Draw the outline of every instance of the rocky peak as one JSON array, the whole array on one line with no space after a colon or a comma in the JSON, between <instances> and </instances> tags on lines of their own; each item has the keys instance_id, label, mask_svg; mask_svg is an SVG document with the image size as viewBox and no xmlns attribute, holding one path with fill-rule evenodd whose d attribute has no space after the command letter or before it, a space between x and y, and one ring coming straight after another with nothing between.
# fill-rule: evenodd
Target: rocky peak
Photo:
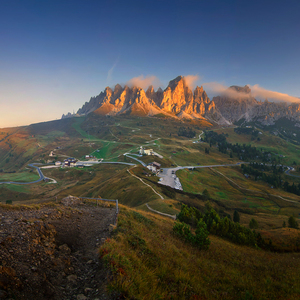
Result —
<instances>
[{"instance_id":1,"label":"rocky peak","mask_svg":"<svg viewBox=\"0 0 300 300\"><path fill-rule=\"evenodd\" d=\"M245 87L235 86L230 86L229 89L231 89L241 93L250 94L251 92L251 90L249 86L247 85L243 86Z\"/></svg>"},{"instance_id":2,"label":"rocky peak","mask_svg":"<svg viewBox=\"0 0 300 300\"><path fill-rule=\"evenodd\" d=\"M173 91L174 90L179 86L181 88L183 88L185 85L185 81L184 81L182 76L179 76L174 79L170 81L168 86L167 89L169 88Z\"/></svg>"},{"instance_id":3,"label":"rocky peak","mask_svg":"<svg viewBox=\"0 0 300 300\"><path fill-rule=\"evenodd\" d=\"M106 96L111 95L112 95L113 92L111 88L110 87L106 87L104 93Z\"/></svg>"},{"instance_id":4,"label":"rocky peak","mask_svg":"<svg viewBox=\"0 0 300 300\"><path fill-rule=\"evenodd\" d=\"M200 88L198 85L194 91L194 96L195 102L204 102L206 104L210 102L210 100L207 95L202 86Z\"/></svg>"},{"instance_id":5,"label":"rocky peak","mask_svg":"<svg viewBox=\"0 0 300 300\"><path fill-rule=\"evenodd\" d=\"M122 86L118 84L117 84L114 89L113 94L114 98L118 98L122 92L123 90Z\"/></svg>"},{"instance_id":6,"label":"rocky peak","mask_svg":"<svg viewBox=\"0 0 300 300\"><path fill-rule=\"evenodd\" d=\"M203 88L204 87L197 87L194 92L187 86L184 77L179 76L170 81L168 86L164 91L160 88L155 92L153 86L149 86L146 92L141 88L134 86L130 88L128 86L122 87L121 85L117 84L113 90L111 88L107 87L104 92L90 100L90 102L86 103L78 112L85 114L95 111L100 114L106 114L113 115L125 113L129 113L141 115L153 115L161 113L172 114L178 116L187 116L188 113L192 117L201 118L209 111L214 110L214 103L211 102Z\"/></svg>"},{"instance_id":7,"label":"rocky peak","mask_svg":"<svg viewBox=\"0 0 300 300\"><path fill-rule=\"evenodd\" d=\"M154 90L153 86L151 85L150 85L147 90L146 93L146 94L148 98L152 98L153 94L155 93Z\"/></svg>"}]
</instances>

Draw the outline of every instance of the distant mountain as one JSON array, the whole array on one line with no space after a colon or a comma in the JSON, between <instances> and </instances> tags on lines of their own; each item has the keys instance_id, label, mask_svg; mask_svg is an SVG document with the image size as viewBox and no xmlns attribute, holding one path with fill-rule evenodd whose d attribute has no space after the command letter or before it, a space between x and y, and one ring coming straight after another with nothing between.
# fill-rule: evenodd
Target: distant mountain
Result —
<instances>
[{"instance_id":1,"label":"distant mountain","mask_svg":"<svg viewBox=\"0 0 300 300\"><path fill-rule=\"evenodd\" d=\"M151 85L146 92L141 88L137 87L123 87L118 84L112 89L108 87L96 97L93 97L80 108L77 113L79 115L85 115L93 112L97 114L108 115L112 115L129 114L143 116L152 116L161 114L178 118L201 119L207 119L215 122L227 124L228 122L224 119L216 108L214 102L210 100L203 88L197 86L193 92L187 85L184 77L180 76L170 81L168 86L164 91L159 88L156 92ZM62 118L71 116L68 114Z\"/></svg>"},{"instance_id":2,"label":"distant mountain","mask_svg":"<svg viewBox=\"0 0 300 300\"><path fill-rule=\"evenodd\" d=\"M279 120L283 118L296 123L300 127L300 104L288 104L283 102L279 103L264 101L265 102L258 101L252 96L250 86L231 86L223 95L217 96L210 100L203 88L197 86L193 92L187 84L184 77L180 76L170 81L165 91L159 88L156 92L152 85L145 91L139 87L123 87L118 84L112 89L108 87L96 97L93 97L78 110L77 115L86 115L92 112L103 115L120 115L124 114L144 116L164 115L182 119L206 119L211 122L217 123L223 125L229 125L242 120L245 122L256 122L263 125L273 125ZM64 118L72 116L69 112Z\"/></svg>"},{"instance_id":3,"label":"distant mountain","mask_svg":"<svg viewBox=\"0 0 300 300\"><path fill-rule=\"evenodd\" d=\"M248 86L242 87L233 86L229 88L228 94L230 95L230 90L234 91L234 97L226 96L218 96L213 98L213 101L224 118L231 123L243 120L246 122L255 122L259 124L267 126L273 125L280 119L284 118L296 123L300 122L300 104L298 103L287 104L286 102L269 102L267 99L263 102L257 101L251 94L251 90Z\"/></svg>"}]
</instances>

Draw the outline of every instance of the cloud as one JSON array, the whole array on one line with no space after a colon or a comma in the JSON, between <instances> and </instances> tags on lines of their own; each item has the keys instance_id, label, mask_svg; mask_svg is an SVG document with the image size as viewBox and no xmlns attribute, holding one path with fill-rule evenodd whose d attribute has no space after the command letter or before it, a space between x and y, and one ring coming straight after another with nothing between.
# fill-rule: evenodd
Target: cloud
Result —
<instances>
[{"instance_id":1,"label":"cloud","mask_svg":"<svg viewBox=\"0 0 300 300\"><path fill-rule=\"evenodd\" d=\"M151 85L156 89L157 88L162 85L161 84L160 80L155 76L153 75L149 75L145 77L143 76L145 75L141 75L139 76L131 79L125 84L131 87L134 86L136 86L142 88L145 90Z\"/></svg>"},{"instance_id":2,"label":"cloud","mask_svg":"<svg viewBox=\"0 0 300 300\"><path fill-rule=\"evenodd\" d=\"M215 95L221 95L226 96L232 98L244 98L253 97L257 99L261 99L263 100L267 98L272 101L276 101L295 102L300 102L300 99L296 97L291 96L287 94L281 93L275 91L267 90L261 87L257 84L252 86L248 85L251 89L251 93L250 94L242 92L238 92L234 89L230 89L226 86L217 82L210 82L208 83L204 83L202 84L207 93L211 93Z\"/></svg>"},{"instance_id":3,"label":"cloud","mask_svg":"<svg viewBox=\"0 0 300 300\"><path fill-rule=\"evenodd\" d=\"M116 66L119 60L119 57L118 57L113 65L109 70L107 76L107 82L111 82L112 80L112 76L114 69Z\"/></svg>"},{"instance_id":4,"label":"cloud","mask_svg":"<svg viewBox=\"0 0 300 300\"><path fill-rule=\"evenodd\" d=\"M195 88L196 82L200 80L200 79L199 75L186 75L188 76L184 76L184 81L185 79L186 84L189 88L193 90Z\"/></svg>"},{"instance_id":5,"label":"cloud","mask_svg":"<svg viewBox=\"0 0 300 300\"><path fill-rule=\"evenodd\" d=\"M276 101L295 102L300 102L300 99L296 97L291 96L287 94L277 92L273 91L267 90L261 87L257 84L256 85L250 86L253 97L258 98L264 99L267 98Z\"/></svg>"}]
</instances>

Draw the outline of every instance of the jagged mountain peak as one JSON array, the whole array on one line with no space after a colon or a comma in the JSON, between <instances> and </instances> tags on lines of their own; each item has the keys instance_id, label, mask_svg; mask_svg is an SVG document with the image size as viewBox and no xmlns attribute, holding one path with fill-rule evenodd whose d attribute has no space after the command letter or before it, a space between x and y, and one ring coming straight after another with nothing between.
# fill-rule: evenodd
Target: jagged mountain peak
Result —
<instances>
[{"instance_id":1,"label":"jagged mountain peak","mask_svg":"<svg viewBox=\"0 0 300 300\"><path fill-rule=\"evenodd\" d=\"M175 89L179 86L185 87L186 84L185 83L184 77L180 76L177 76L176 78L170 81L168 86L167 89L169 88L173 91Z\"/></svg>"},{"instance_id":2,"label":"jagged mountain peak","mask_svg":"<svg viewBox=\"0 0 300 300\"><path fill-rule=\"evenodd\" d=\"M125 86L124 89L121 85L117 84L113 90L111 88L107 87L104 92L95 97L91 98L90 102L84 104L82 108L78 110L78 114L87 114L93 111L100 114L106 114L113 115L125 113L144 115L166 114L185 118L186 114L190 114L192 118L203 118L205 114L209 113L216 112L215 105L208 97L202 87L197 87L193 93L186 83L183 76L179 76L170 81L168 86L164 91L160 88L155 92L154 87L150 85L146 91L139 87L134 86L132 87Z\"/></svg>"},{"instance_id":3,"label":"jagged mountain peak","mask_svg":"<svg viewBox=\"0 0 300 300\"><path fill-rule=\"evenodd\" d=\"M235 86L230 86L229 89L233 90L240 93L250 94L251 92L251 90L249 86L247 85L243 86L245 87Z\"/></svg>"},{"instance_id":4,"label":"jagged mountain peak","mask_svg":"<svg viewBox=\"0 0 300 300\"><path fill-rule=\"evenodd\" d=\"M90 101L85 103L78 111L77 114L82 115L94 112L107 115L116 115L125 113L143 116L152 115L163 114L177 118L204 118L222 124L230 124L241 119L248 121L255 121L265 125L271 125L281 118L287 118L295 121L300 124L300 104L290 105L283 103L277 103L265 101L257 101L251 94L251 88L247 85L243 86L232 86L221 96L214 97L211 101L202 86L197 86L193 92L186 83L184 76L178 76L171 81L165 90L159 89L155 92L153 86L149 86L146 91L139 87L134 86L132 87L117 85L112 89L108 87L96 97L91 97Z\"/></svg>"}]
</instances>

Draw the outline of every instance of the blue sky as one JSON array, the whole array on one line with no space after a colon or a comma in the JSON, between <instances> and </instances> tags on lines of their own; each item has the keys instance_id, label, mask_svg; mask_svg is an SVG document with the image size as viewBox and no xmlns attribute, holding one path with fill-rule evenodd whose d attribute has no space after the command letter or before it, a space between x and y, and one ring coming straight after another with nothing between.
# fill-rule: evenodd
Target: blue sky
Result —
<instances>
[{"instance_id":1,"label":"blue sky","mask_svg":"<svg viewBox=\"0 0 300 300\"><path fill-rule=\"evenodd\" d=\"M59 118L69 111L75 111L93 96L97 95L107 86L113 86L117 83L124 84L133 77L154 75L159 79L164 89L169 81L179 75L199 75L198 83L217 82L227 86L234 85L257 84L265 89L300 97L300 1L242 1L213 1L94 1L90 0L78 1L53 0L49 1L30 1L0 0L0 127L22 125Z\"/></svg>"}]
</instances>

